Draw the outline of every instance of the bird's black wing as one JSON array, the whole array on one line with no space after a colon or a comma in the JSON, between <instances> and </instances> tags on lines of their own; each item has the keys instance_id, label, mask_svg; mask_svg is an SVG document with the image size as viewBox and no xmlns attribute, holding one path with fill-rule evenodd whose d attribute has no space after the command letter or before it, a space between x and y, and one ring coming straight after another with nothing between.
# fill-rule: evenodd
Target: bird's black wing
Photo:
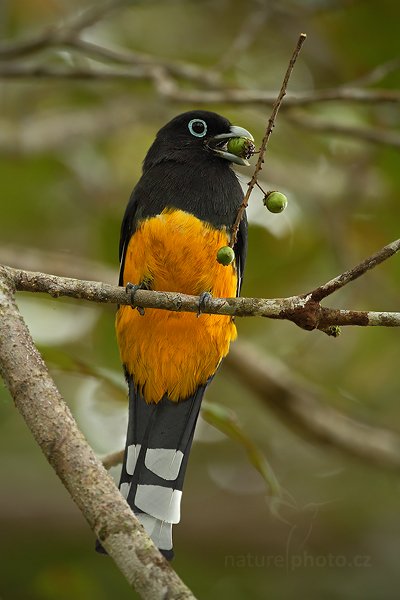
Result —
<instances>
[{"instance_id":1,"label":"bird's black wing","mask_svg":"<svg viewBox=\"0 0 400 600\"><path fill-rule=\"evenodd\" d=\"M237 296L239 296L241 291L242 284L245 265L247 253L248 239L248 224L246 214L244 214L239 226L236 244L235 244L234 248L236 263L238 283L237 284Z\"/></svg>"},{"instance_id":2,"label":"bird's black wing","mask_svg":"<svg viewBox=\"0 0 400 600\"><path fill-rule=\"evenodd\" d=\"M125 263L126 251L131 237L135 231L137 222L136 216L138 201L138 195L135 188L132 192L125 212L121 227L119 247L119 259L120 263L119 280L119 285L123 287L123 276Z\"/></svg>"}]
</instances>

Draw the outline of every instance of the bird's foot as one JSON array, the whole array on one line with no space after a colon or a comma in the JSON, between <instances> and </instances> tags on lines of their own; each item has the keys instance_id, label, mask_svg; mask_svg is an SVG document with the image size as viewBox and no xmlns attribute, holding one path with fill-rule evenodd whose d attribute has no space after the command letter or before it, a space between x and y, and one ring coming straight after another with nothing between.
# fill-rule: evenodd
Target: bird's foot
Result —
<instances>
[{"instance_id":1,"label":"bird's foot","mask_svg":"<svg viewBox=\"0 0 400 600\"><path fill-rule=\"evenodd\" d=\"M212 299L212 294L209 292L203 292L199 297L199 303L197 317L198 317L206 310L208 302Z\"/></svg>"},{"instance_id":2,"label":"bird's foot","mask_svg":"<svg viewBox=\"0 0 400 600\"><path fill-rule=\"evenodd\" d=\"M134 309L136 308L142 317L145 313L145 309L142 307L138 306L134 306L135 298L135 296L138 290L147 289L143 283L139 284L133 284L129 282L128 282L126 286L126 292L130 294L131 307Z\"/></svg>"}]
</instances>

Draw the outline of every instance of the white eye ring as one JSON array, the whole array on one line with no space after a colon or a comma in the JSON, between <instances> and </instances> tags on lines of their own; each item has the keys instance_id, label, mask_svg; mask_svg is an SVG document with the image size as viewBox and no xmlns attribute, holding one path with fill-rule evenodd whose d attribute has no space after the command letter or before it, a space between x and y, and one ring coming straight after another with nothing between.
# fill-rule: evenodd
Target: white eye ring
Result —
<instances>
[{"instance_id":1,"label":"white eye ring","mask_svg":"<svg viewBox=\"0 0 400 600\"><path fill-rule=\"evenodd\" d=\"M201 119L192 119L188 124L188 128L191 134L196 137L200 137L200 138L205 136L207 132L207 125L205 121ZM199 125L203 127L201 131L195 131L194 127L198 128Z\"/></svg>"}]
</instances>

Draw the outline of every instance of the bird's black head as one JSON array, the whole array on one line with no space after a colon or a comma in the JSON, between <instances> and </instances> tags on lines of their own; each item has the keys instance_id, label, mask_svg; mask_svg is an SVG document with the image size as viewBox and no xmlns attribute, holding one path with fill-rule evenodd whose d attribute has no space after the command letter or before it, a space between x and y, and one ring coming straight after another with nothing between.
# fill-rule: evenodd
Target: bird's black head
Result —
<instances>
[{"instance_id":1,"label":"bird's black head","mask_svg":"<svg viewBox=\"0 0 400 600\"><path fill-rule=\"evenodd\" d=\"M193 164L205 161L217 161L227 164L234 162L241 165L249 165L244 159L227 152L226 147L227 141L233 137L246 137L253 139L251 134L246 130L240 127L232 125L227 119L213 112L200 110L186 112L177 116L160 129L154 142L148 152L143 165L144 172L163 161L174 161L180 163L189 163Z\"/></svg>"}]
</instances>

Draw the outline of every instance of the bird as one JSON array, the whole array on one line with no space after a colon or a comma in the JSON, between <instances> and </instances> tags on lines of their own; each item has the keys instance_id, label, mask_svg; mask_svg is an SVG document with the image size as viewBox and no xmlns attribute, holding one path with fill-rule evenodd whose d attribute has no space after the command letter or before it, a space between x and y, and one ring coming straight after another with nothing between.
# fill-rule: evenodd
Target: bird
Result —
<instances>
[{"instance_id":1,"label":"bird","mask_svg":"<svg viewBox=\"0 0 400 600\"><path fill-rule=\"evenodd\" d=\"M237 333L233 317L224 315L201 314L201 306L209 296L232 297L240 294L247 251L247 217L241 220L233 250L236 257L231 265L224 266L216 261L217 250L231 242L231 230L243 199L243 192L232 164L249 165L246 160L229 152L228 143L231 138L243 137L254 140L249 132L216 113L204 110L193 110L176 116L159 130L143 162L142 175L131 195L122 221L119 250L120 266L119 286L130 288L133 296L137 289L177 292L199 296L200 314L167 311L159 309L136 309L128 305L119 305L116 317L116 337L128 386L129 410L126 444L119 488L132 510L164 557L170 561L173 557L172 526L180 521L180 507L184 477L202 398Z\"/></svg>"}]
</instances>

